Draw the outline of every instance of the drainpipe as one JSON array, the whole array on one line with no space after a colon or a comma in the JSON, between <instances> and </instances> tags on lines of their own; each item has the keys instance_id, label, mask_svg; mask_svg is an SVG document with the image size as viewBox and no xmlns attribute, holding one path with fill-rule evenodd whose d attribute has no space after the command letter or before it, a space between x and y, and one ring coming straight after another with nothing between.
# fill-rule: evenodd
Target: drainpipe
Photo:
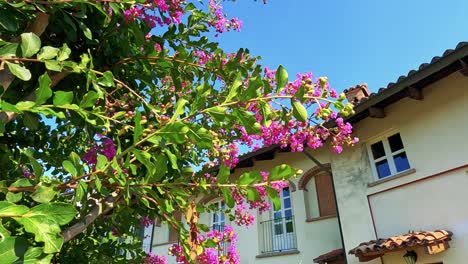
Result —
<instances>
[{"instance_id":1,"label":"drainpipe","mask_svg":"<svg viewBox=\"0 0 468 264\"><path fill-rule=\"evenodd\" d=\"M150 248L149 252L152 252L154 239L154 233L156 224L156 220L155 223L152 224L151 238L150 241Z\"/></svg>"},{"instance_id":2,"label":"drainpipe","mask_svg":"<svg viewBox=\"0 0 468 264\"><path fill-rule=\"evenodd\" d=\"M335 200L335 204L337 212L337 215L339 227L340 236L343 248L344 254L344 258L345 264L347 264L347 252L345 248L344 238L342 228L341 221L337 199L335 188L335 184L333 179L333 175L332 171L315 158L309 153L305 150L303 150L303 153L311 160L322 170L329 173L332 177L332 188Z\"/></svg>"}]
</instances>

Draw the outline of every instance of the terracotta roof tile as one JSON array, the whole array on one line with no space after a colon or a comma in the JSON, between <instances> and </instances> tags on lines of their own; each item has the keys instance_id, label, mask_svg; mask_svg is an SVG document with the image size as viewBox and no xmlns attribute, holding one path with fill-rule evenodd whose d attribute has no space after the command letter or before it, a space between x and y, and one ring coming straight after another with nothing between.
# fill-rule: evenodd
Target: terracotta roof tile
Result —
<instances>
[{"instance_id":1,"label":"terracotta roof tile","mask_svg":"<svg viewBox=\"0 0 468 264\"><path fill-rule=\"evenodd\" d=\"M320 264L328 262L342 258L344 259L344 249L342 248L338 249L336 249L321 255L314 259L312 260L316 263L318 263Z\"/></svg>"},{"instance_id":2,"label":"terracotta roof tile","mask_svg":"<svg viewBox=\"0 0 468 264\"><path fill-rule=\"evenodd\" d=\"M368 242L361 243L360 245L353 249L349 251L349 254L353 254L357 256L373 255L380 252L384 253L390 251L394 251L416 246L425 246L439 243L443 242L450 241L452 236L452 232L444 230L438 230L434 231L429 231L413 232L406 234L392 237L384 239L372 240Z\"/></svg>"},{"instance_id":3,"label":"terracotta roof tile","mask_svg":"<svg viewBox=\"0 0 468 264\"><path fill-rule=\"evenodd\" d=\"M449 55L455 51L460 49L468 45L468 42L459 42L455 48L456 49L449 49L445 50L441 56L437 56L433 57L429 63L423 63L416 69L410 70L407 75L407 76L403 76L405 75L399 77L396 82L391 82L384 88L390 88L395 85L400 83L406 79L407 77L416 73L433 64L434 64L443 58ZM355 102L355 106L366 101L363 97L359 102ZM379 89L378 94L379 94L386 89ZM353 90L351 89L347 89L343 92L345 92L348 90Z\"/></svg>"}]
</instances>

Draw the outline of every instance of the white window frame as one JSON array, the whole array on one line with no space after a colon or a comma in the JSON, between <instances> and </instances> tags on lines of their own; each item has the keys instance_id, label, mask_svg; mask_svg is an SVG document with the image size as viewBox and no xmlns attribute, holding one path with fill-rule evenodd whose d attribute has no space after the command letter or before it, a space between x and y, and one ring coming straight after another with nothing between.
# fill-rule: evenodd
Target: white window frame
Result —
<instances>
[{"instance_id":1,"label":"white window frame","mask_svg":"<svg viewBox=\"0 0 468 264\"><path fill-rule=\"evenodd\" d=\"M222 200L218 200L213 202L212 203L212 204L216 204L218 211L212 211L210 214L210 220L211 224L210 228L214 227L216 225L225 227L227 223L227 220L226 215L223 211L226 209L226 205L224 201ZM214 222L214 216L217 215L218 219L218 221ZM222 222L222 217L220 216L224 215L224 219Z\"/></svg>"},{"instance_id":2,"label":"white window frame","mask_svg":"<svg viewBox=\"0 0 468 264\"><path fill-rule=\"evenodd\" d=\"M375 180L380 180L402 173L411 169L411 165L403 138L401 132L396 130L392 130L372 139L367 142L367 149L370 163L371 167ZM396 168L395 161L393 157L401 153L405 151L409 164L409 168L405 170L398 172ZM380 178L376 168L376 163L386 159L388 163L390 171L390 175ZM403 148L392 153L390 146L388 138L396 134L399 134L403 145ZM380 142L380 140L383 144L385 155L377 159L374 159L371 146L376 143Z\"/></svg>"}]
</instances>

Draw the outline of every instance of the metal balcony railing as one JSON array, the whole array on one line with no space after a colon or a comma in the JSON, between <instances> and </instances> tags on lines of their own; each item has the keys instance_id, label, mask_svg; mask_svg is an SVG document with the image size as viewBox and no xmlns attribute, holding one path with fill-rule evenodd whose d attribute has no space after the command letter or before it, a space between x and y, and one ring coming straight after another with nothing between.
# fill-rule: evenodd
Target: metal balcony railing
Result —
<instances>
[{"instance_id":1,"label":"metal balcony railing","mask_svg":"<svg viewBox=\"0 0 468 264\"><path fill-rule=\"evenodd\" d=\"M278 218L271 220L260 222L260 252L263 254L267 253L289 251L297 249L297 240L296 236L294 220L294 216L288 216L290 217Z\"/></svg>"}]
</instances>

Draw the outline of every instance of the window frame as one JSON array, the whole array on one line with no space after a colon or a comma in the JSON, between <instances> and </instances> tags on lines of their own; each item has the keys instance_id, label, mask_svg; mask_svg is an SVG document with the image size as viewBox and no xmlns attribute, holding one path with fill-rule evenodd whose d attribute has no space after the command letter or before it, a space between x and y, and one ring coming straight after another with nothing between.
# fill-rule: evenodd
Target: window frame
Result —
<instances>
[{"instance_id":1,"label":"window frame","mask_svg":"<svg viewBox=\"0 0 468 264\"><path fill-rule=\"evenodd\" d=\"M220 199L217 199L209 204L214 205L219 209L216 211L211 211L210 214L210 228L214 228L216 226L214 225L220 226L224 231L224 228L228 223L226 215L223 210L226 210L226 205L224 200ZM217 215L218 221L214 221L215 215ZM222 219L221 215L225 216Z\"/></svg>"},{"instance_id":2,"label":"window frame","mask_svg":"<svg viewBox=\"0 0 468 264\"><path fill-rule=\"evenodd\" d=\"M408 152L405 145L401 132L397 130L392 130L387 132L369 140L366 145L369 160L374 179L376 181L382 180L405 172L412 169L412 167L408 156ZM406 169L401 171L397 171L396 165L394 157L399 154L405 152L409 167ZM390 174L386 176L379 178L379 174L377 170L376 163L377 163L383 160L387 160L390 172ZM389 138L399 133L403 148L396 151L392 152L389 141ZM385 155L379 158L375 159L372 150L372 145L382 141L383 148L385 153Z\"/></svg>"}]
</instances>

